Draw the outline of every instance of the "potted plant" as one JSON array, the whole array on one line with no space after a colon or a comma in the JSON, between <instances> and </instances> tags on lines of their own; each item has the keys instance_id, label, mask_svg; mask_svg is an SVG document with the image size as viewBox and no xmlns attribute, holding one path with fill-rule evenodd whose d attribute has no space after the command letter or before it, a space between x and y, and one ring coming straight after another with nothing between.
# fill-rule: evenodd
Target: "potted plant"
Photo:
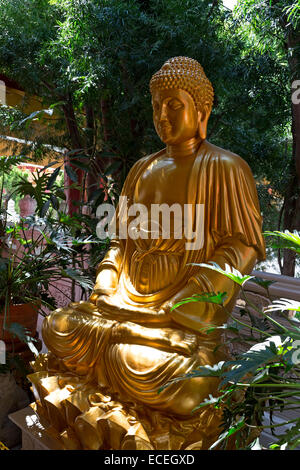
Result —
<instances>
[{"instance_id":1,"label":"potted plant","mask_svg":"<svg viewBox=\"0 0 300 470\"><path fill-rule=\"evenodd\" d=\"M26 406L32 400L26 375L29 373L28 362L32 355L38 353L36 331L38 312L45 316L48 311L57 307L55 296L50 294L51 289L61 291L57 281L68 279L72 284L81 286L82 292L88 294L93 284L89 271L85 271L85 257L92 242L100 243L83 232L81 222L51 209L50 203L58 208L58 197L64 198L63 190L58 185L53 187L54 181L53 176L42 171L35 176L33 186L21 176L13 191L22 197L34 188L33 194L37 199L38 204L34 215L13 222L9 221L7 203L8 199L13 193L4 198L4 178L13 166L24 159L20 157L0 157L0 184L1 188L0 201L0 340L4 341L6 352L5 363L0 360L0 429L0 440L10 448L18 444L20 438L19 431L8 418L8 414ZM73 301L71 292L69 298Z\"/></svg>"},{"instance_id":2,"label":"potted plant","mask_svg":"<svg viewBox=\"0 0 300 470\"><path fill-rule=\"evenodd\" d=\"M6 341L8 352L17 352L21 342L26 343L33 353L37 352L34 343L38 311L44 308L52 309L56 307L56 301L49 293L49 289L52 285L58 290L57 281L61 279L69 279L78 284L85 290L91 290L93 285L90 279L82 272L78 266L73 267L74 254L79 247L86 246L94 240L79 236L75 237L66 223L62 224L60 220L49 215L38 206L40 217L34 215L13 223L8 222L7 201L3 199L4 178L12 166L22 161L23 157L1 157L0 162L0 174L2 191L0 197L0 339ZM46 189L52 176L42 173L35 178L35 189L40 195L43 207L49 208L43 198L46 193L48 200L53 199L53 194ZM27 181L20 181L20 185L16 185L16 191L23 195L25 185L29 185Z\"/></svg>"}]
</instances>

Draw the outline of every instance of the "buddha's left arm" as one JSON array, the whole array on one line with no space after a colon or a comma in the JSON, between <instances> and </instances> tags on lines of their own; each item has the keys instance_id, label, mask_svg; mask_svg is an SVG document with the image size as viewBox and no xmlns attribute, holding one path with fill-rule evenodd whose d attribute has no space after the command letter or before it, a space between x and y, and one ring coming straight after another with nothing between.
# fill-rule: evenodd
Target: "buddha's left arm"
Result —
<instances>
[{"instance_id":1,"label":"buddha's left arm","mask_svg":"<svg viewBox=\"0 0 300 470\"><path fill-rule=\"evenodd\" d=\"M206 325L221 325L227 321L228 311L232 309L239 290L239 286L222 274L207 268L200 267L197 273L190 278L185 286L163 306L165 310L172 318L174 322L194 330L198 331ZM247 246L237 239L231 239L217 248L214 254L209 261L214 261L224 270L225 263L243 273L250 273L254 267L257 259L257 251L252 247ZM208 293L211 292L227 292L227 297L225 303L226 310L215 304L203 302L191 302L183 305L171 311L171 307L183 299L190 297L194 294Z\"/></svg>"}]
</instances>

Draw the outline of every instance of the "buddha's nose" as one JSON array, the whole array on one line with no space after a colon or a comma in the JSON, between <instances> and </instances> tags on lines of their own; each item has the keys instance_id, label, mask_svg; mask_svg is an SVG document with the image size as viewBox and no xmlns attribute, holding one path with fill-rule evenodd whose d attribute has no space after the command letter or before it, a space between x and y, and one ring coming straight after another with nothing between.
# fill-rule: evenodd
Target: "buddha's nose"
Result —
<instances>
[{"instance_id":1,"label":"buddha's nose","mask_svg":"<svg viewBox=\"0 0 300 470\"><path fill-rule=\"evenodd\" d=\"M166 110L166 106L163 104L161 107L159 118L159 122L162 123L164 122L168 122L168 119Z\"/></svg>"}]
</instances>

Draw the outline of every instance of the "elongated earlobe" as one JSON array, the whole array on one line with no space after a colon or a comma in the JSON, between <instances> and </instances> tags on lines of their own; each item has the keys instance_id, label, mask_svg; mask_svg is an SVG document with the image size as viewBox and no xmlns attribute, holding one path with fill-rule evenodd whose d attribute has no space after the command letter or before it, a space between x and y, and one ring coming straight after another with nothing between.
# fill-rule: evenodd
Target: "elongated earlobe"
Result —
<instances>
[{"instance_id":1,"label":"elongated earlobe","mask_svg":"<svg viewBox=\"0 0 300 470\"><path fill-rule=\"evenodd\" d=\"M208 103L204 105L203 110L198 112L198 123L199 135L202 140L206 139L207 131L207 125L210 114L211 111L209 106Z\"/></svg>"}]
</instances>

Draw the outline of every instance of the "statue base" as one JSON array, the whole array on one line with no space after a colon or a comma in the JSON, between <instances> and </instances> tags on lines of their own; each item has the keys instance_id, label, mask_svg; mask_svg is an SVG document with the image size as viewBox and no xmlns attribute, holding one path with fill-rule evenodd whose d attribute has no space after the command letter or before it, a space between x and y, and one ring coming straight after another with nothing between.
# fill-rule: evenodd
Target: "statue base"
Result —
<instances>
[{"instance_id":1,"label":"statue base","mask_svg":"<svg viewBox=\"0 0 300 470\"><path fill-rule=\"evenodd\" d=\"M29 406L9 415L9 419L21 430L22 436L22 446L21 450L63 450L64 448L60 441L55 436L51 436L51 429L48 423L40 417L35 410L36 406L34 403Z\"/></svg>"},{"instance_id":2,"label":"statue base","mask_svg":"<svg viewBox=\"0 0 300 470\"><path fill-rule=\"evenodd\" d=\"M176 417L137 402L126 401L93 383L89 382L89 377L78 377L65 372L52 372L49 361L49 356L41 357L34 365L35 372L28 377L32 384L32 388L36 401L34 410L42 423L52 423L45 426L45 432L60 443L62 448L71 450L207 450L217 439L220 431L219 427L222 421L222 409L216 409L211 405L205 407L188 417L184 418ZM45 367L45 360L48 365L48 371Z\"/></svg>"}]
</instances>

